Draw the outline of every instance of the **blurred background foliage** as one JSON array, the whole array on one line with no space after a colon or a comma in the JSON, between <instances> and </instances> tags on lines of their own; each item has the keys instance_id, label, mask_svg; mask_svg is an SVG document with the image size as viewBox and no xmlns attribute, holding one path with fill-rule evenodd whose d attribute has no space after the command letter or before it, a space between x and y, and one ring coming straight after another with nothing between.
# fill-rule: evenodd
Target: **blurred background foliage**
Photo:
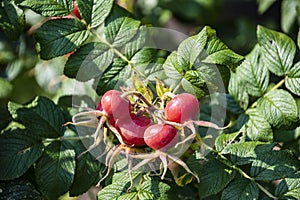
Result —
<instances>
[{"instance_id":1,"label":"blurred background foliage","mask_svg":"<svg viewBox=\"0 0 300 200\"><path fill-rule=\"evenodd\" d=\"M246 55L253 47L256 43L256 26L260 24L272 29L284 32L288 34L294 39L297 37L299 20L297 17L300 11L299 0L187 0L117 0L118 4L126 8L135 14L136 18L141 20L144 24L150 24L154 27L163 27L176 30L187 35L191 35L197 33L203 26L208 25L217 30L218 37L233 50L242 55ZM18 20L13 23L18 23L18 29L10 33L5 32L5 26L1 25L0 38L0 107L2 107L0 112L4 112L7 102L12 101L19 103L25 103L31 100L38 95L43 95L56 100L63 95L74 94L74 84L76 87L76 93L93 93L90 89L83 85L67 78L63 74L63 67L67 59L66 55L47 61L40 60L37 54L33 33L46 19L29 10L23 11L17 7ZM0 16L9 11L4 11L3 4L1 0Z\"/></svg>"}]
</instances>

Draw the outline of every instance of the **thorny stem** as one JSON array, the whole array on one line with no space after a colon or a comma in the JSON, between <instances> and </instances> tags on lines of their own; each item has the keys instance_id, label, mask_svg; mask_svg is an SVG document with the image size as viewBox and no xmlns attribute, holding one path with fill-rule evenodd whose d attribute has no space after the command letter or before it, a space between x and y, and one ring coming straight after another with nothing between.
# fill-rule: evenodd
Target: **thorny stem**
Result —
<instances>
[{"instance_id":1,"label":"thorny stem","mask_svg":"<svg viewBox=\"0 0 300 200\"><path fill-rule=\"evenodd\" d=\"M287 78L282 79L280 82L279 82L273 87L272 87L270 91L272 91L281 87L285 82L285 79ZM257 105L257 101L256 101L249 107L251 108L255 108Z\"/></svg>"}]
</instances>

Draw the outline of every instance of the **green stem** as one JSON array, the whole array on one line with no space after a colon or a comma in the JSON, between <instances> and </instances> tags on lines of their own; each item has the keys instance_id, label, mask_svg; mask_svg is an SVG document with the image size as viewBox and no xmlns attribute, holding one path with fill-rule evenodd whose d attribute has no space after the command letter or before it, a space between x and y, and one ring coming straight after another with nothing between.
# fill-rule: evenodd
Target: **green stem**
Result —
<instances>
[{"instance_id":1,"label":"green stem","mask_svg":"<svg viewBox=\"0 0 300 200\"><path fill-rule=\"evenodd\" d=\"M176 93L179 88L180 88L181 84L181 82L179 82L175 88L174 87L173 93Z\"/></svg>"},{"instance_id":2,"label":"green stem","mask_svg":"<svg viewBox=\"0 0 300 200\"><path fill-rule=\"evenodd\" d=\"M101 37L95 30L91 29L89 29L91 33L103 43L107 45L113 50L115 54L121 58L123 60L128 63L129 66L136 72L141 76L145 78L147 81L147 76L143 74L139 71L134 70L136 69L136 68L134 64L129 60L128 60L126 56L124 55L117 49L111 44Z\"/></svg>"},{"instance_id":3,"label":"green stem","mask_svg":"<svg viewBox=\"0 0 300 200\"><path fill-rule=\"evenodd\" d=\"M273 87L272 87L270 91L272 91L281 87L285 82L285 78L283 79L279 82ZM257 105L257 101L256 101L249 107L251 108L255 108Z\"/></svg>"},{"instance_id":4,"label":"green stem","mask_svg":"<svg viewBox=\"0 0 300 200\"><path fill-rule=\"evenodd\" d=\"M258 186L260 190L264 192L267 196L275 200L279 199L277 198L279 197L276 197L273 195L261 185L259 183L255 182L257 186Z\"/></svg>"},{"instance_id":5,"label":"green stem","mask_svg":"<svg viewBox=\"0 0 300 200\"><path fill-rule=\"evenodd\" d=\"M271 91L279 88L285 83L285 78L283 79L274 86L271 90Z\"/></svg>"},{"instance_id":6,"label":"green stem","mask_svg":"<svg viewBox=\"0 0 300 200\"><path fill-rule=\"evenodd\" d=\"M64 137L66 136L55 138L45 138L43 141L43 143L58 141L68 140L72 141L70 140L80 140L88 138L92 138L94 136L88 135L81 137L77 136L71 137Z\"/></svg>"},{"instance_id":7,"label":"green stem","mask_svg":"<svg viewBox=\"0 0 300 200\"><path fill-rule=\"evenodd\" d=\"M115 54L121 58L123 60L128 63L129 66L137 73L146 80L150 88L154 91L156 90L155 87L152 82L148 81L147 76L139 71L136 70L136 66L124 55L117 49L111 44L101 37L95 30L91 29L89 29L91 33L103 43L107 45L113 50Z\"/></svg>"},{"instance_id":8,"label":"green stem","mask_svg":"<svg viewBox=\"0 0 300 200\"><path fill-rule=\"evenodd\" d=\"M234 169L235 169L244 177L254 182L258 187L261 191L262 191L269 197L276 200L277 199L279 199L273 195L261 185L257 182L251 177L239 168L238 167L234 167Z\"/></svg>"}]
</instances>

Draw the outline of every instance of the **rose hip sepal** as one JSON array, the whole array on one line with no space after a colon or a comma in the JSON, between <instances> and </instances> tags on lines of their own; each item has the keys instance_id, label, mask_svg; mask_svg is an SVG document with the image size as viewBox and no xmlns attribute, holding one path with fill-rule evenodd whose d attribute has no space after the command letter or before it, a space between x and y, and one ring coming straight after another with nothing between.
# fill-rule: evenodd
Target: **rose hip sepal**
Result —
<instances>
[{"instance_id":1,"label":"rose hip sepal","mask_svg":"<svg viewBox=\"0 0 300 200\"><path fill-rule=\"evenodd\" d=\"M164 124L156 124L148 127L145 132L144 137L145 143L151 148L155 150L159 150L163 151L168 149L174 146L178 141L177 129L174 127L170 125Z\"/></svg>"},{"instance_id":2,"label":"rose hip sepal","mask_svg":"<svg viewBox=\"0 0 300 200\"><path fill-rule=\"evenodd\" d=\"M170 100L167 104L165 108L165 116L167 120L172 122L181 123L191 120L197 120L199 115L200 110L199 103L196 97L191 94L187 93L183 93L177 95Z\"/></svg>"}]
</instances>

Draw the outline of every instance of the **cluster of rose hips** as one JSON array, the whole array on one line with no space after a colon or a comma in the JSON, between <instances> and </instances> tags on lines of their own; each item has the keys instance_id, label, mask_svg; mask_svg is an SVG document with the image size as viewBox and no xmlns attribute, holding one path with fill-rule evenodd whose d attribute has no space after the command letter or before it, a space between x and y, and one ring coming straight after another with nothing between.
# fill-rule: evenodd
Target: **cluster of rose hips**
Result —
<instances>
[{"instance_id":1,"label":"cluster of rose hips","mask_svg":"<svg viewBox=\"0 0 300 200\"><path fill-rule=\"evenodd\" d=\"M104 94L96 109L74 115L72 124L83 126L93 126L97 129L94 134L94 144L89 147L85 153L96 147L103 141L104 135L102 129L108 129L118 139L118 143L107 152L100 155L101 156L105 155L106 165L108 167L107 174L100 180L98 185L108 176L118 155L122 153L127 156L129 173L131 174L132 170L138 169L144 165L152 165L152 161L159 159L163 167L162 179L164 178L170 162L174 162L182 167L199 181L198 176L192 172L189 168L179 157L183 154L186 149L177 147L181 145L189 146L197 134L195 126L205 126L219 129L219 127L211 122L201 121L198 120L200 110L199 103L196 97L191 94L185 93L175 95L167 92L165 96L154 103L150 103L141 93L135 91L123 92L115 90L110 90ZM142 160L135 166L132 166L132 159L138 159ZM84 120L80 119L84 116ZM171 98L168 102L169 96ZM95 120L97 125L95 126Z\"/></svg>"},{"instance_id":2,"label":"cluster of rose hips","mask_svg":"<svg viewBox=\"0 0 300 200\"><path fill-rule=\"evenodd\" d=\"M111 90L105 93L97 107L97 109L105 112L104 117L109 117L109 125L115 128L118 132L119 140L121 144L133 147L147 146L155 150L166 150L169 148L174 146L178 141L178 136L176 127L176 123L183 123L190 120L197 120L200 110L198 101L192 94L185 93L177 95L168 102L164 110L165 119L155 116L155 111L159 111L153 105L147 108L143 108L143 111L136 113L132 112L132 107L131 102L119 91L115 90ZM175 126L171 125L174 121Z\"/></svg>"}]
</instances>

